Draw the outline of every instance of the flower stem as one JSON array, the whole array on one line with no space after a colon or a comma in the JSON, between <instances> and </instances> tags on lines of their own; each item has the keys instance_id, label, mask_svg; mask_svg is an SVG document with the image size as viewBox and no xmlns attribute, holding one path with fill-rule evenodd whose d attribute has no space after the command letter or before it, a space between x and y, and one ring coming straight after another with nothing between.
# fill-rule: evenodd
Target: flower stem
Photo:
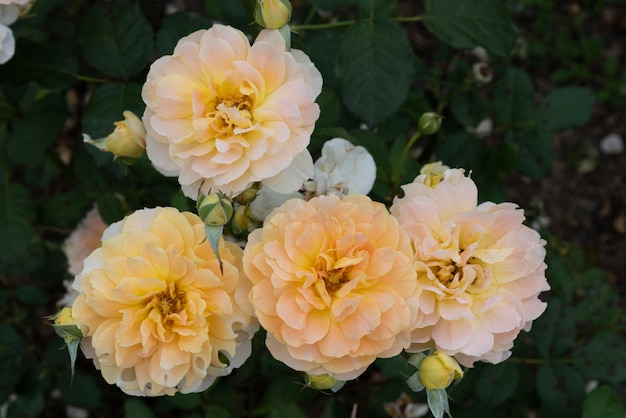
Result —
<instances>
[{"instance_id":1,"label":"flower stem","mask_svg":"<svg viewBox=\"0 0 626 418\"><path fill-rule=\"evenodd\" d=\"M341 21L317 24L290 25L290 28L295 32L307 30L313 30L334 28L341 27L350 26L356 23L358 20L347 20ZM422 14L417 16L405 17L398 17L389 19L396 22L416 22L421 21L425 18Z\"/></svg>"},{"instance_id":2,"label":"flower stem","mask_svg":"<svg viewBox=\"0 0 626 418\"><path fill-rule=\"evenodd\" d=\"M392 194L394 196L396 195L401 182L403 177L405 162L411 149L414 144L421 136L421 133L418 129L412 137L411 137L403 150L401 155L398 161L398 170L395 177L393 185Z\"/></svg>"},{"instance_id":3,"label":"flower stem","mask_svg":"<svg viewBox=\"0 0 626 418\"><path fill-rule=\"evenodd\" d=\"M508 361L512 363L525 364L530 364L541 365L549 362L556 363L573 363L574 361L573 359L565 358L555 359L533 358L519 358L511 357Z\"/></svg>"},{"instance_id":4,"label":"flower stem","mask_svg":"<svg viewBox=\"0 0 626 418\"><path fill-rule=\"evenodd\" d=\"M105 83L109 82L109 80L101 79L83 75L77 74L76 78L81 81L91 82L98 83Z\"/></svg>"}]
</instances>

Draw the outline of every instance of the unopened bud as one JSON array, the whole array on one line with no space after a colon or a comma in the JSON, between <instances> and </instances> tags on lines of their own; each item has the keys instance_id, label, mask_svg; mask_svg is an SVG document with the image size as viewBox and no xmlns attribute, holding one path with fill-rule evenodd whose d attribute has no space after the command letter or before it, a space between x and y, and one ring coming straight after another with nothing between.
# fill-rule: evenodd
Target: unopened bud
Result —
<instances>
[{"instance_id":1,"label":"unopened bud","mask_svg":"<svg viewBox=\"0 0 626 418\"><path fill-rule=\"evenodd\" d=\"M345 382L336 379L330 375L326 374L320 375L313 375L305 374L305 383L310 386L320 390L327 390L329 389L335 391L339 390Z\"/></svg>"},{"instance_id":2,"label":"unopened bud","mask_svg":"<svg viewBox=\"0 0 626 418\"><path fill-rule=\"evenodd\" d=\"M72 315L72 307L65 307L53 317L54 325L62 326L67 325L76 325L75 321Z\"/></svg>"},{"instance_id":3,"label":"unopened bud","mask_svg":"<svg viewBox=\"0 0 626 418\"><path fill-rule=\"evenodd\" d=\"M245 206L239 205L235 211L232 224L231 225L233 232L238 235L250 232L256 228L257 224L253 221L250 208L249 206Z\"/></svg>"},{"instance_id":4,"label":"unopened bud","mask_svg":"<svg viewBox=\"0 0 626 418\"><path fill-rule=\"evenodd\" d=\"M428 390L437 389L446 389L453 381L462 377L463 373L457 361L452 356L436 351L431 355L426 357L419 365L418 374L421 382Z\"/></svg>"},{"instance_id":5,"label":"unopened bud","mask_svg":"<svg viewBox=\"0 0 626 418\"><path fill-rule=\"evenodd\" d=\"M197 206L198 214L205 224L209 226L222 226L228 223L233 215L233 208L231 200L221 193L212 193L198 200L198 204Z\"/></svg>"},{"instance_id":6,"label":"unopened bud","mask_svg":"<svg viewBox=\"0 0 626 418\"><path fill-rule=\"evenodd\" d=\"M235 197L235 201L240 204L245 205L250 203L255 200L262 183L258 183L253 183L250 187Z\"/></svg>"},{"instance_id":7,"label":"unopened bud","mask_svg":"<svg viewBox=\"0 0 626 418\"><path fill-rule=\"evenodd\" d=\"M431 135L437 132L440 128L443 117L435 112L429 112L422 114L418 121L418 129L421 134Z\"/></svg>"},{"instance_id":8,"label":"unopened bud","mask_svg":"<svg viewBox=\"0 0 626 418\"><path fill-rule=\"evenodd\" d=\"M292 10L292 6L289 0L257 0L256 7L254 12L255 20L258 24L268 29L277 29L282 27L288 23L291 17Z\"/></svg>"},{"instance_id":9,"label":"unopened bud","mask_svg":"<svg viewBox=\"0 0 626 418\"><path fill-rule=\"evenodd\" d=\"M103 151L107 151L113 153L116 159L121 159L125 162L129 162L141 156L146 147L146 131L142 122L132 111L124 111L123 115L126 120L114 122L115 130L105 138L93 140L87 135L83 135L84 141L93 145Z\"/></svg>"}]
</instances>

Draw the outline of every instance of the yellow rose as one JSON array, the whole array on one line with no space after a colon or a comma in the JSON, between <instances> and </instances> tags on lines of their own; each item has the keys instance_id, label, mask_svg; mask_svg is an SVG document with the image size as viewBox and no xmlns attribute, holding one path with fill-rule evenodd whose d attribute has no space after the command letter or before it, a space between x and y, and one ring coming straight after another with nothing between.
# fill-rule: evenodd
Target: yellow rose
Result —
<instances>
[{"instance_id":1,"label":"yellow rose","mask_svg":"<svg viewBox=\"0 0 626 418\"><path fill-rule=\"evenodd\" d=\"M422 384L428 389L445 389L455 380L463 377L463 372L455 359L441 352L435 351L433 354L425 358L420 364L418 371L419 378Z\"/></svg>"},{"instance_id":2,"label":"yellow rose","mask_svg":"<svg viewBox=\"0 0 626 418\"><path fill-rule=\"evenodd\" d=\"M261 183L277 192L287 194L300 189L303 183L313 175L313 161L307 147L320 111L315 99L321 91L322 76L302 50L289 49L279 30L262 30L252 45L244 33L232 27L216 24L209 29L197 31L179 40L172 55L161 57L152 64L142 91L146 108L143 118L147 132L147 155L157 170L167 176L177 176L184 195L194 199L215 191L233 198L255 183Z\"/></svg>"},{"instance_id":3,"label":"yellow rose","mask_svg":"<svg viewBox=\"0 0 626 418\"><path fill-rule=\"evenodd\" d=\"M116 158L123 157L131 158L135 159L140 157L146 146L146 132L142 122L135 114L129 111L122 112L126 120L113 123L115 127L114 131L107 137L106 150L113 153Z\"/></svg>"},{"instance_id":4,"label":"yellow rose","mask_svg":"<svg viewBox=\"0 0 626 418\"><path fill-rule=\"evenodd\" d=\"M384 205L359 194L351 194L340 200L337 196L320 196L310 200L290 199L271 213L265 220L263 227L250 233L244 253L244 271L253 283L249 297L261 325L267 330L266 345L273 356L293 369L313 375L328 375L334 379L345 381L358 377L377 357L386 358L399 354L408 343L410 328L415 319L418 293L416 274L410 261L413 256L409 240Z\"/></svg>"},{"instance_id":5,"label":"yellow rose","mask_svg":"<svg viewBox=\"0 0 626 418\"><path fill-rule=\"evenodd\" d=\"M86 357L91 358L108 383L118 385L125 393L136 396L155 396L204 391L220 376L228 375L235 368L241 366L251 353L251 338L258 327L247 296L251 285L241 272L242 251L237 245L223 240L219 242L220 264L205 236L205 225L197 215L172 208L155 208L139 210L107 228L103 236L102 245L86 259L84 269L75 279L73 287L80 293L72 305L73 315L83 334L81 347Z\"/></svg>"}]
</instances>

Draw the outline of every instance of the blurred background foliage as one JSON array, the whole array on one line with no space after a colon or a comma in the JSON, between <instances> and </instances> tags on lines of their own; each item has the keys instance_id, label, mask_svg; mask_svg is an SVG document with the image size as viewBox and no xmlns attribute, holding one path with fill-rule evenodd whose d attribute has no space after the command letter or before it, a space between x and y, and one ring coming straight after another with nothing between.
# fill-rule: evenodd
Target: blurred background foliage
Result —
<instances>
[{"instance_id":1,"label":"blurred background foliage","mask_svg":"<svg viewBox=\"0 0 626 418\"><path fill-rule=\"evenodd\" d=\"M65 238L96 202L106 223L114 222L136 209L164 204L191 211L194 205L180 193L176 179L158 175L145 156L131 167L113 162L111 156L81 142L83 132L95 138L106 136L126 109L142 115L141 88L151 61L172 51L179 38L219 20L254 35L260 29L251 24L254 1L140 1L38 0L28 14L12 26L17 40L15 57L0 68L0 255L0 417L49 417L72 416L141 418L161 417L206 418L251 417L410 417L406 405L425 402L424 393L411 394L405 379L413 372L401 357L377 361L363 376L332 395L305 387L301 376L273 359L264 348L264 334L256 335L251 360L204 393L152 399L128 397L105 383L91 363L80 356L72 381L67 351L42 318L56 312L56 302L65 292L62 281L70 279L62 246ZM322 110L309 150L315 155L326 140L339 135L369 149L379 167L372 198L389 204L401 185L413 180L422 164L436 160L471 171L482 200L502 201L532 195L542 182L551 181L564 155L554 134L573 132L624 111L626 77L623 39L626 34L626 6L622 1L596 0L295 0L294 6L292 46L305 51L323 74L324 87L318 101ZM526 208L529 221L548 240L548 278L552 287L547 312L517 339L512 358L498 366L478 364L450 391L454 417L623 417L626 388L626 338L624 257L613 271L597 267L582 242L575 242L560 229L551 230L539 206ZM422 112L435 111L444 116L441 132L419 139L406 156L403 152ZM577 166L582 153L570 150L565 163Z\"/></svg>"}]
</instances>

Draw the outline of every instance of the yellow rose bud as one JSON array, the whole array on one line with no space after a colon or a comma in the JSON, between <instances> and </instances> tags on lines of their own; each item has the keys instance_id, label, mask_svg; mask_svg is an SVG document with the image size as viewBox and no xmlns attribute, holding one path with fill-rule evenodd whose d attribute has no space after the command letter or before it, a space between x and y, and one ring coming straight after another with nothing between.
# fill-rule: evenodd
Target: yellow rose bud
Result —
<instances>
[{"instance_id":1,"label":"yellow rose bud","mask_svg":"<svg viewBox=\"0 0 626 418\"><path fill-rule=\"evenodd\" d=\"M305 382L309 385L317 389L321 390L325 390L333 388L339 381L327 374L319 375L311 375L307 374L305 377Z\"/></svg>"},{"instance_id":2,"label":"yellow rose bud","mask_svg":"<svg viewBox=\"0 0 626 418\"><path fill-rule=\"evenodd\" d=\"M115 130L107 137L106 150L113 153L116 158L123 157L135 159L140 157L146 146L146 132L142 121L133 113L129 111L124 111L123 113L125 120L121 121L115 122Z\"/></svg>"},{"instance_id":3,"label":"yellow rose bud","mask_svg":"<svg viewBox=\"0 0 626 418\"><path fill-rule=\"evenodd\" d=\"M424 165L420 171L420 174L426 175L426 177L423 184L429 187L434 188L440 183L444 176L446 171L450 169L450 167L444 165L439 161Z\"/></svg>"},{"instance_id":4,"label":"yellow rose bud","mask_svg":"<svg viewBox=\"0 0 626 418\"><path fill-rule=\"evenodd\" d=\"M276 29L280 28L289 22L292 11L291 3L287 0L257 0L255 11L254 13L256 22L260 25L268 29Z\"/></svg>"},{"instance_id":5,"label":"yellow rose bud","mask_svg":"<svg viewBox=\"0 0 626 418\"><path fill-rule=\"evenodd\" d=\"M253 220L251 215L251 211L249 206L238 206L234 213L233 222L231 225L232 229L235 234L239 234L251 232L252 230L256 229L257 226Z\"/></svg>"},{"instance_id":6,"label":"yellow rose bud","mask_svg":"<svg viewBox=\"0 0 626 418\"><path fill-rule=\"evenodd\" d=\"M240 204L245 205L250 203L255 200L258 194L261 184L257 182L241 193L235 197L235 201Z\"/></svg>"},{"instance_id":7,"label":"yellow rose bud","mask_svg":"<svg viewBox=\"0 0 626 418\"><path fill-rule=\"evenodd\" d=\"M424 386L428 389L445 389L456 379L463 377L463 372L456 360L452 357L436 350L433 354L427 357L420 363L418 371L419 379Z\"/></svg>"},{"instance_id":8,"label":"yellow rose bud","mask_svg":"<svg viewBox=\"0 0 626 418\"><path fill-rule=\"evenodd\" d=\"M54 322L54 325L62 326L65 325L75 325L75 321L72 315L72 308L70 307L65 307L53 318Z\"/></svg>"},{"instance_id":9,"label":"yellow rose bud","mask_svg":"<svg viewBox=\"0 0 626 418\"><path fill-rule=\"evenodd\" d=\"M432 112L429 112L422 114L418 121L418 129L421 134L431 135L435 133L440 129L442 118L442 116L436 113Z\"/></svg>"},{"instance_id":10,"label":"yellow rose bud","mask_svg":"<svg viewBox=\"0 0 626 418\"><path fill-rule=\"evenodd\" d=\"M198 200L198 204L197 208L199 217L209 226L222 226L229 222L233 215L233 210L232 201L224 195L220 193L212 193Z\"/></svg>"}]
</instances>

